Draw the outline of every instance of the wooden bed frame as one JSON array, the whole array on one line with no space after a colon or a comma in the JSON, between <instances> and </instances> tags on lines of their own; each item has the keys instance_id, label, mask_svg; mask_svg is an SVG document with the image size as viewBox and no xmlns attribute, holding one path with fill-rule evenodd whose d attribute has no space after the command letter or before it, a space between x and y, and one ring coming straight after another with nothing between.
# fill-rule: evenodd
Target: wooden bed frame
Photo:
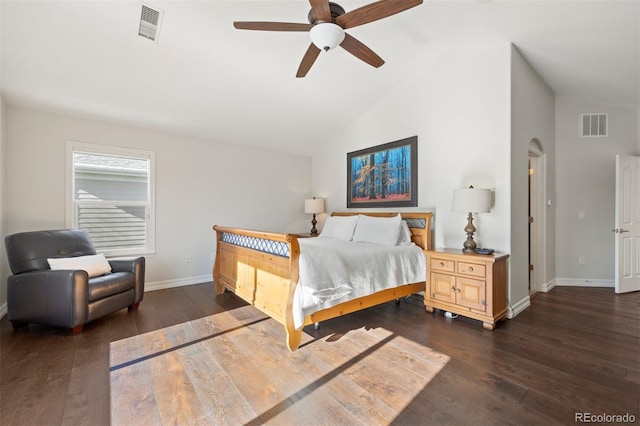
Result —
<instances>
[{"instance_id":1,"label":"wooden bed frame","mask_svg":"<svg viewBox=\"0 0 640 426\"><path fill-rule=\"evenodd\" d=\"M302 327L298 330L294 327L292 310L294 293L299 277L299 268L298 264L300 252L298 237L294 234L271 233L219 226L215 224L216 240L216 258L213 270L213 277L217 294L223 294L226 288L283 325L286 332L286 345L292 352L300 346L303 327L413 294L425 290L426 282L414 283L384 290L370 295L351 300L306 316ZM412 241L425 251L431 248L431 221L433 212L408 212L400 214L408 224L412 234ZM391 217L399 213L390 213L334 212L331 216L347 216L361 214L380 217Z\"/></svg>"}]
</instances>

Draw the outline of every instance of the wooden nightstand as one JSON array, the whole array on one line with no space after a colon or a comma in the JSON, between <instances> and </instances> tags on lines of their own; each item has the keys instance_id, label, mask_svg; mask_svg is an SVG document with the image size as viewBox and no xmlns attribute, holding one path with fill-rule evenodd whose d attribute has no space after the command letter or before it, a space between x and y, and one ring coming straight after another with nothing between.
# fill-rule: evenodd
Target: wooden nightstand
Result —
<instances>
[{"instance_id":1,"label":"wooden nightstand","mask_svg":"<svg viewBox=\"0 0 640 426\"><path fill-rule=\"evenodd\" d=\"M434 308L440 309L472 318L482 321L484 329L493 330L497 321L505 318L507 313L507 264L508 254L481 255L474 253L466 253L461 250L449 249L439 249L426 252L427 258L428 272L424 303L427 311L432 313Z\"/></svg>"}]
</instances>

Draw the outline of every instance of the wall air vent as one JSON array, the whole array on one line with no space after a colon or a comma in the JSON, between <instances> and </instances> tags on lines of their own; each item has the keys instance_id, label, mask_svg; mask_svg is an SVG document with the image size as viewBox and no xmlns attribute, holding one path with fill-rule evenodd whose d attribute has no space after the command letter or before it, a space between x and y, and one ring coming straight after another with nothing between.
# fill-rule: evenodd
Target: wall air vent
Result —
<instances>
[{"instance_id":1,"label":"wall air vent","mask_svg":"<svg viewBox=\"0 0 640 426\"><path fill-rule=\"evenodd\" d=\"M608 113L589 113L580 115L580 137L608 137Z\"/></svg>"},{"instance_id":2,"label":"wall air vent","mask_svg":"<svg viewBox=\"0 0 640 426\"><path fill-rule=\"evenodd\" d=\"M159 9L155 9L143 4L142 6L140 22L139 29L139 34L140 36L157 42L160 26L162 19L163 12Z\"/></svg>"}]
</instances>

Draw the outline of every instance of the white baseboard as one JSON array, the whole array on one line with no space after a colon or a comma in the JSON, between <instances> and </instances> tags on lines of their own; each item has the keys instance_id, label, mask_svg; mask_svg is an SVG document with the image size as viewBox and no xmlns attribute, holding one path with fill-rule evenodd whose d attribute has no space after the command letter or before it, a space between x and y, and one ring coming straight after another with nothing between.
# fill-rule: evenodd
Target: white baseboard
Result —
<instances>
[{"instance_id":1,"label":"white baseboard","mask_svg":"<svg viewBox=\"0 0 640 426\"><path fill-rule=\"evenodd\" d=\"M3 318L8 313L7 308L7 304L5 303L1 305L0 306L0 318Z\"/></svg>"},{"instance_id":2,"label":"white baseboard","mask_svg":"<svg viewBox=\"0 0 640 426\"><path fill-rule=\"evenodd\" d=\"M531 301L529 296L527 296L515 304L509 306L507 312L507 318L510 319L514 318L516 316L530 306L531 306Z\"/></svg>"},{"instance_id":3,"label":"white baseboard","mask_svg":"<svg viewBox=\"0 0 640 426\"><path fill-rule=\"evenodd\" d=\"M212 282L212 275L203 275L205 276L200 276L184 278L162 281L153 282L149 283L145 283L145 292L184 286L203 283Z\"/></svg>"},{"instance_id":4,"label":"white baseboard","mask_svg":"<svg viewBox=\"0 0 640 426\"><path fill-rule=\"evenodd\" d=\"M592 287L615 287L615 280L597 279L584 279L562 278L556 278L554 283L558 286L569 286Z\"/></svg>"},{"instance_id":5,"label":"white baseboard","mask_svg":"<svg viewBox=\"0 0 640 426\"><path fill-rule=\"evenodd\" d=\"M556 285L556 279L552 279L551 281L542 284L540 291L545 292L545 293L551 291Z\"/></svg>"}]
</instances>

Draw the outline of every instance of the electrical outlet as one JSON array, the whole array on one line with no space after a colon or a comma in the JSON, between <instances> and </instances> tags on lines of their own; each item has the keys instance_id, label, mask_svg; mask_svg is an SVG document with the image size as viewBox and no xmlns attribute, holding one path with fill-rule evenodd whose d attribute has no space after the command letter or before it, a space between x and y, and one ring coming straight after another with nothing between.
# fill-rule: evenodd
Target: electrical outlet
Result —
<instances>
[{"instance_id":1,"label":"electrical outlet","mask_svg":"<svg viewBox=\"0 0 640 426\"><path fill-rule=\"evenodd\" d=\"M579 256L578 260L578 264L580 265L584 265L585 263L585 256Z\"/></svg>"},{"instance_id":2,"label":"electrical outlet","mask_svg":"<svg viewBox=\"0 0 640 426\"><path fill-rule=\"evenodd\" d=\"M212 251L210 257L211 261L214 261L215 259L215 253L213 252Z\"/></svg>"},{"instance_id":3,"label":"electrical outlet","mask_svg":"<svg viewBox=\"0 0 640 426\"><path fill-rule=\"evenodd\" d=\"M192 256L190 255L186 255L186 260L185 258L186 263L191 263L192 261Z\"/></svg>"},{"instance_id":4,"label":"electrical outlet","mask_svg":"<svg viewBox=\"0 0 640 426\"><path fill-rule=\"evenodd\" d=\"M586 212L584 211L579 211L579 212L578 216L579 220L584 220L586 217Z\"/></svg>"}]
</instances>

